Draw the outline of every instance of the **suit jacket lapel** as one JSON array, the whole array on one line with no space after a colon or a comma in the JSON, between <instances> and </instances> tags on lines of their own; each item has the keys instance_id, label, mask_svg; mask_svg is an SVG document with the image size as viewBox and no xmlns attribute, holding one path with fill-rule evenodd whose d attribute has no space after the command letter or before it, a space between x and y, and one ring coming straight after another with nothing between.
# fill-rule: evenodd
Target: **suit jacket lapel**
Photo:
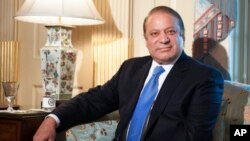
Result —
<instances>
[{"instance_id":1,"label":"suit jacket lapel","mask_svg":"<svg viewBox=\"0 0 250 141\"><path fill-rule=\"evenodd\" d=\"M137 76L141 78L138 86L132 98L131 104L128 109L129 113L128 112L128 117L130 117L133 113L135 107L137 103L137 101L139 97L145 81L147 76L149 72L150 67L152 62L152 59L149 61L142 67L141 68L138 72L139 73L135 76Z\"/></svg>"},{"instance_id":2,"label":"suit jacket lapel","mask_svg":"<svg viewBox=\"0 0 250 141\"><path fill-rule=\"evenodd\" d=\"M182 54L169 73L165 80L163 84L156 100L154 103L153 108L150 114L150 117L145 135L146 135L154 123L159 117L165 108L169 100L177 87L183 79L184 76L187 69L187 65L185 65L185 61L184 61L187 57L184 52Z\"/></svg>"},{"instance_id":3,"label":"suit jacket lapel","mask_svg":"<svg viewBox=\"0 0 250 141\"><path fill-rule=\"evenodd\" d=\"M131 98L130 105L128 105L128 107L126 111L125 111L127 116L126 117L122 117L124 122L122 123L124 124L121 124L119 129L117 129L121 131L118 133L123 133L123 138L125 138L126 134L127 126L129 123L135 107L137 103L137 101L141 92L142 89L147 76L152 62L152 59L149 59L149 60L146 64L141 67L139 71L138 70L136 75L135 73L135 77L139 77L139 83L137 88L134 93L133 97Z\"/></svg>"}]
</instances>

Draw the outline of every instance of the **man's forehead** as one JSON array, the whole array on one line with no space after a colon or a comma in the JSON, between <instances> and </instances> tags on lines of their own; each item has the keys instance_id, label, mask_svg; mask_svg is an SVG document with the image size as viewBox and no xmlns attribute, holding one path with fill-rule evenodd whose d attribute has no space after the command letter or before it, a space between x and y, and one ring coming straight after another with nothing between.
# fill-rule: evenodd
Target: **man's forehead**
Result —
<instances>
[{"instance_id":1,"label":"man's forehead","mask_svg":"<svg viewBox=\"0 0 250 141\"><path fill-rule=\"evenodd\" d=\"M149 26L156 25L156 27L159 23L159 25L163 23L169 24L169 27L175 28L179 28L179 24L178 21L179 23L178 19L170 14L166 15L168 17L164 18L165 15L156 14L154 15L150 15L147 20L145 24L147 25L145 26L151 25Z\"/></svg>"},{"instance_id":2,"label":"man's forehead","mask_svg":"<svg viewBox=\"0 0 250 141\"><path fill-rule=\"evenodd\" d=\"M164 18L165 16L167 20L170 20L178 22L178 18L177 18L173 15L171 13L163 12L155 12L151 14L150 14L147 19L147 23L149 21L153 21L153 23L155 19L158 19L159 20Z\"/></svg>"}]
</instances>

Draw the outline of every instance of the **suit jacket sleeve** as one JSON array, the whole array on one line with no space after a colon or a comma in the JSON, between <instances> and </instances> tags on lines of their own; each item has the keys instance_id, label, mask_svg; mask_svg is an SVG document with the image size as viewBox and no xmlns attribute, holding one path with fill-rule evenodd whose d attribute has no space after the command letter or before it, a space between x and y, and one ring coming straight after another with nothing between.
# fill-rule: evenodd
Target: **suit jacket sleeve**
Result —
<instances>
[{"instance_id":1,"label":"suit jacket sleeve","mask_svg":"<svg viewBox=\"0 0 250 141\"><path fill-rule=\"evenodd\" d=\"M52 112L54 114L58 117L60 121L60 125L57 129L58 132L69 129L70 128L76 125L77 125L90 122L95 120L105 115L118 109L118 105L119 101L118 99L117 82L119 71L112 77L113 78L104 84L105 85L95 87L90 89L86 92L81 93L69 100L63 103Z\"/></svg>"}]
</instances>

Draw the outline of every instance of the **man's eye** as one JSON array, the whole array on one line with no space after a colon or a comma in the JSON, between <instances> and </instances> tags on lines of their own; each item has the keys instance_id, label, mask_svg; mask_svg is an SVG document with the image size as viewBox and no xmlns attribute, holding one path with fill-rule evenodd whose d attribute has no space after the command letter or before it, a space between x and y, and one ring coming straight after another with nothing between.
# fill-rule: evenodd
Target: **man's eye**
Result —
<instances>
[{"instance_id":1,"label":"man's eye","mask_svg":"<svg viewBox=\"0 0 250 141\"><path fill-rule=\"evenodd\" d=\"M173 35L176 34L177 31L175 30L171 30L167 31L168 36L169 35Z\"/></svg>"},{"instance_id":2,"label":"man's eye","mask_svg":"<svg viewBox=\"0 0 250 141\"><path fill-rule=\"evenodd\" d=\"M150 35L154 37L158 35L158 32L152 32Z\"/></svg>"}]
</instances>

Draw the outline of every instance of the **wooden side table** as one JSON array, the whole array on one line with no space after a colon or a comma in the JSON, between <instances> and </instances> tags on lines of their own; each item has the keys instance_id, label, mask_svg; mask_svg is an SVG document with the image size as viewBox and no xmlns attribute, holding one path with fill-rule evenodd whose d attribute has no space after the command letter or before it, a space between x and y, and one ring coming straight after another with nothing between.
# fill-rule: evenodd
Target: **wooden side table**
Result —
<instances>
[{"instance_id":1,"label":"wooden side table","mask_svg":"<svg viewBox=\"0 0 250 141\"><path fill-rule=\"evenodd\" d=\"M33 136L36 131L45 117L48 113L44 112L31 111L33 112L17 113L9 113L1 112L0 115L0 141L32 141Z\"/></svg>"}]
</instances>

